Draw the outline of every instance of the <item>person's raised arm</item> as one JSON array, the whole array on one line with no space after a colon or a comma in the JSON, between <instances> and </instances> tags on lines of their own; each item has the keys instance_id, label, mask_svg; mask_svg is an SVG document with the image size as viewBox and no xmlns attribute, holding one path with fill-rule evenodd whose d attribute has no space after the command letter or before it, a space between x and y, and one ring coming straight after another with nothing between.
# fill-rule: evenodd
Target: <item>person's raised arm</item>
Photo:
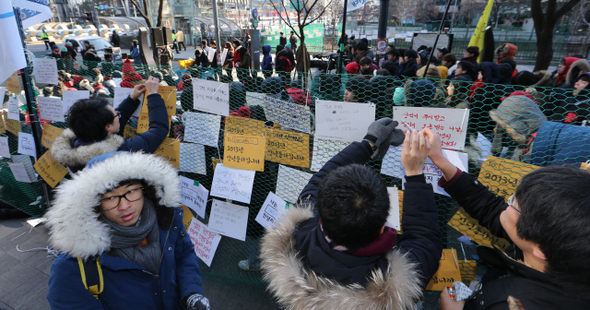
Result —
<instances>
[{"instance_id":1,"label":"person's raised arm","mask_svg":"<svg viewBox=\"0 0 590 310\"><path fill-rule=\"evenodd\" d=\"M120 124L121 124L120 128L119 135L123 135L125 126L131 117L134 112L138 107L140 103L139 98L144 94L146 90L146 86L143 84L134 87L130 95L120 103L120 105L115 109L120 112L121 112L121 116L119 120Z\"/></svg>"}]
</instances>

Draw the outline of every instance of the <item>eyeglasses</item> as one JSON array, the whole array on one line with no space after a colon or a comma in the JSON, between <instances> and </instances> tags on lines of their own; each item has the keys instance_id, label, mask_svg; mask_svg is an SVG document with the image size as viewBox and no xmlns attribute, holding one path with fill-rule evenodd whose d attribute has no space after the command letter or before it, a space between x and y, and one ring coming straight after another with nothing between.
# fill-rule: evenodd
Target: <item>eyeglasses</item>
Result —
<instances>
[{"instance_id":1,"label":"eyeglasses","mask_svg":"<svg viewBox=\"0 0 590 310\"><path fill-rule=\"evenodd\" d=\"M123 196L127 201L132 202L139 200L143 197L143 187L140 187L129 190L125 194L121 195L116 195L101 199L101 209L104 211L109 211L118 207Z\"/></svg>"},{"instance_id":2,"label":"eyeglasses","mask_svg":"<svg viewBox=\"0 0 590 310\"><path fill-rule=\"evenodd\" d=\"M513 204L515 196L513 193L512 197L511 195L507 202L508 206L512 208L520 215L521 215L521 213Z\"/></svg>"},{"instance_id":3,"label":"eyeglasses","mask_svg":"<svg viewBox=\"0 0 590 310\"><path fill-rule=\"evenodd\" d=\"M121 112L119 111L117 111L113 118L114 119L118 117L120 118L121 116Z\"/></svg>"}]
</instances>

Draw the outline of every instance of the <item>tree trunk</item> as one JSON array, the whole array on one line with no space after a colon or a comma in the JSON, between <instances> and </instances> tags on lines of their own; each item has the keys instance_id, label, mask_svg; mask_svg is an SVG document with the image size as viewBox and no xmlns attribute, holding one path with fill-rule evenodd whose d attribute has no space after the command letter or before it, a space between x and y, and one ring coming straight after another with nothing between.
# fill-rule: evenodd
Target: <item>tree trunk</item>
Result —
<instances>
[{"instance_id":1,"label":"tree trunk","mask_svg":"<svg viewBox=\"0 0 590 310\"><path fill-rule=\"evenodd\" d=\"M553 30L555 25L548 25L546 24L541 32L537 31L536 33L537 41L537 56L535 64L534 71L547 70L552 60L553 54L553 49L552 45L553 41Z\"/></svg>"}]
</instances>

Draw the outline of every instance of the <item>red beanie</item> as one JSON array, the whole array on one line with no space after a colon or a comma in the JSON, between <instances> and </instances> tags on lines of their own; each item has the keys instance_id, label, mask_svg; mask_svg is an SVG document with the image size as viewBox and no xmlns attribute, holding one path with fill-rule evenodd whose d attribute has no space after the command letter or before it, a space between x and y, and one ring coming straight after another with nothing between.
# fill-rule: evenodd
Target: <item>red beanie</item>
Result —
<instances>
[{"instance_id":1,"label":"red beanie","mask_svg":"<svg viewBox=\"0 0 590 310\"><path fill-rule=\"evenodd\" d=\"M131 62L127 57L125 61L124 60L124 65L122 69L123 74L124 73L127 73L135 71L135 70L131 64Z\"/></svg>"},{"instance_id":2,"label":"red beanie","mask_svg":"<svg viewBox=\"0 0 590 310\"><path fill-rule=\"evenodd\" d=\"M525 96L530 99L534 101L535 99L532 95L526 92L521 91L518 91L514 92L508 96L504 98L501 98L501 102L502 101L509 97L514 96Z\"/></svg>"},{"instance_id":3,"label":"red beanie","mask_svg":"<svg viewBox=\"0 0 590 310\"><path fill-rule=\"evenodd\" d=\"M359 70L359 65L355 62L351 62L353 63L350 63L345 67L348 73L350 74L354 74L358 72Z\"/></svg>"}]
</instances>

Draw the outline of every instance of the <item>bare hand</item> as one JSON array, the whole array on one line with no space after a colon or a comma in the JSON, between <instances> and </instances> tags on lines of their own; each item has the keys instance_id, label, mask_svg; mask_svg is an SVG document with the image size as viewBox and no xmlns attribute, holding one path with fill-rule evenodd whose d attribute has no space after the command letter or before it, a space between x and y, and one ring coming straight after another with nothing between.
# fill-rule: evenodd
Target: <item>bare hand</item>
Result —
<instances>
[{"instance_id":1,"label":"bare hand","mask_svg":"<svg viewBox=\"0 0 590 310\"><path fill-rule=\"evenodd\" d=\"M140 85L135 86L130 95L131 98L137 101L146 90L146 85L142 84Z\"/></svg>"},{"instance_id":2,"label":"bare hand","mask_svg":"<svg viewBox=\"0 0 590 310\"><path fill-rule=\"evenodd\" d=\"M403 64L404 61L402 57L399 57L398 62L400 65Z\"/></svg>"},{"instance_id":3,"label":"bare hand","mask_svg":"<svg viewBox=\"0 0 590 310\"><path fill-rule=\"evenodd\" d=\"M146 91L148 95L154 94L158 93L159 87L159 79L152 76L150 76L145 84L146 88Z\"/></svg>"},{"instance_id":4,"label":"bare hand","mask_svg":"<svg viewBox=\"0 0 590 310\"><path fill-rule=\"evenodd\" d=\"M463 309L465 302L466 301L456 301L451 298L448 291L447 287L445 287L441 293L439 300L439 308L442 310L459 310Z\"/></svg>"},{"instance_id":5,"label":"bare hand","mask_svg":"<svg viewBox=\"0 0 590 310\"><path fill-rule=\"evenodd\" d=\"M414 131L412 132L407 132L404 141L401 154L401 160L407 176L419 175L422 174L422 169L430 151L430 143L427 137L425 137L422 131L418 132Z\"/></svg>"},{"instance_id":6,"label":"bare hand","mask_svg":"<svg viewBox=\"0 0 590 310\"><path fill-rule=\"evenodd\" d=\"M448 95L450 96L454 95L455 91L455 87L451 82L447 88Z\"/></svg>"}]
</instances>

